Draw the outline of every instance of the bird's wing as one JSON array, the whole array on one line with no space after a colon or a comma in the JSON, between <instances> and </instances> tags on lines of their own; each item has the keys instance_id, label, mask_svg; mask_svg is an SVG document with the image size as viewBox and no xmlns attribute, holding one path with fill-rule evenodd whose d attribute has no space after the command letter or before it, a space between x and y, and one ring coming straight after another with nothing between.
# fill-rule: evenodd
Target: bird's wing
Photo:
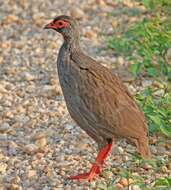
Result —
<instances>
[{"instance_id":1,"label":"bird's wing","mask_svg":"<svg viewBox=\"0 0 171 190\"><path fill-rule=\"evenodd\" d=\"M108 69L99 64L95 61L89 57L85 56L80 56L79 61L75 59L75 66L79 71L77 76L80 84L79 88L79 95L81 98L83 103L82 105L87 107L85 108L95 115L97 121L99 121L99 130L108 130L108 132L112 132L126 136L126 135L130 136L134 136L141 135L141 131L146 133L146 124L144 116L137 105L125 86L123 84L121 80L116 76Z\"/></svg>"}]
</instances>

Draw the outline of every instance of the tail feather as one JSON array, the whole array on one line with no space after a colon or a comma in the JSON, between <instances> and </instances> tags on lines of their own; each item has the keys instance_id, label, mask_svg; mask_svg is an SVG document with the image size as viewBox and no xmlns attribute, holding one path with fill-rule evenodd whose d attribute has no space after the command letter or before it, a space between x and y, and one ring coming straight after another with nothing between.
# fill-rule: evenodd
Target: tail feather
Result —
<instances>
[{"instance_id":1,"label":"tail feather","mask_svg":"<svg viewBox=\"0 0 171 190\"><path fill-rule=\"evenodd\" d=\"M149 146L148 138L143 139L145 138L141 139L139 139L137 140L138 146L139 151L141 155L144 159L150 159L151 158L151 154Z\"/></svg>"}]
</instances>

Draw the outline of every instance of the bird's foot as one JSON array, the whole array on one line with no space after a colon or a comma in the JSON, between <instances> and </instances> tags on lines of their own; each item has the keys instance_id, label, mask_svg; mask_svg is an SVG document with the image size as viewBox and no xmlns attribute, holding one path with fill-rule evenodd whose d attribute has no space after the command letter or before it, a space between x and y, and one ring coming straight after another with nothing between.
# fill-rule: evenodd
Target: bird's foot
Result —
<instances>
[{"instance_id":1,"label":"bird's foot","mask_svg":"<svg viewBox=\"0 0 171 190\"><path fill-rule=\"evenodd\" d=\"M100 165L98 163L94 163L92 166L91 170L89 171L91 172L81 174L74 176L67 177L69 178L67 179L74 180L83 180L92 181L93 177L94 178L101 173L102 170Z\"/></svg>"},{"instance_id":2,"label":"bird's foot","mask_svg":"<svg viewBox=\"0 0 171 190\"><path fill-rule=\"evenodd\" d=\"M112 149L112 143L109 144L105 146L105 147L101 149L97 156L96 161L92 166L91 170L90 171L90 172L83 174L81 174L74 176L69 177L68 179L75 180L75 179L78 180L86 180L90 181L97 176L102 172L102 167L104 164L107 157L111 151Z\"/></svg>"}]
</instances>

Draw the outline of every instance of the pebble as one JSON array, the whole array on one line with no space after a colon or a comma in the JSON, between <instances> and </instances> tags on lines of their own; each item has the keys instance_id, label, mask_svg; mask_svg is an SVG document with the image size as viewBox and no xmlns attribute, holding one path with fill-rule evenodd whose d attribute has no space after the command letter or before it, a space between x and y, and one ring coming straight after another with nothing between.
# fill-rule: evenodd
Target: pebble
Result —
<instances>
[{"instance_id":1,"label":"pebble","mask_svg":"<svg viewBox=\"0 0 171 190\"><path fill-rule=\"evenodd\" d=\"M134 182L134 180L130 178L129 179L123 178L118 182L125 187L126 187Z\"/></svg>"},{"instance_id":2,"label":"pebble","mask_svg":"<svg viewBox=\"0 0 171 190\"><path fill-rule=\"evenodd\" d=\"M16 121L24 125L25 124L28 122L29 122L30 119L29 116L28 116L23 113L20 114L22 115L17 115L16 117Z\"/></svg>"},{"instance_id":3,"label":"pebble","mask_svg":"<svg viewBox=\"0 0 171 190\"><path fill-rule=\"evenodd\" d=\"M151 144L150 149L152 153L153 154L157 154L157 150L156 146L152 145Z\"/></svg>"},{"instance_id":4,"label":"pebble","mask_svg":"<svg viewBox=\"0 0 171 190\"><path fill-rule=\"evenodd\" d=\"M42 148L46 146L47 144L47 140L44 136L43 138L40 138L36 140L36 145L40 148Z\"/></svg>"},{"instance_id":5,"label":"pebble","mask_svg":"<svg viewBox=\"0 0 171 190\"><path fill-rule=\"evenodd\" d=\"M48 85L44 85L43 87L39 89L40 93L41 96L48 97L52 97L58 95L58 91L56 90L55 86Z\"/></svg>"},{"instance_id":6,"label":"pebble","mask_svg":"<svg viewBox=\"0 0 171 190\"><path fill-rule=\"evenodd\" d=\"M131 185L130 188L130 190L141 190L141 188L137 185Z\"/></svg>"},{"instance_id":7,"label":"pebble","mask_svg":"<svg viewBox=\"0 0 171 190\"><path fill-rule=\"evenodd\" d=\"M165 58L168 64L171 66L171 48L168 48L167 52L166 50Z\"/></svg>"},{"instance_id":8,"label":"pebble","mask_svg":"<svg viewBox=\"0 0 171 190\"><path fill-rule=\"evenodd\" d=\"M25 146L24 146L23 150L27 153L29 154L33 154L37 152L38 150L38 146L34 144L29 144Z\"/></svg>"},{"instance_id":9,"label":"pebble","mask_svg":"<svg viewBox=\"0 0 171 190\"><path fill-rule=\"evenodd\" d=\"M123 65L125 62L124 58L120 56L117 58L117 61L119 65Z\"/></svg>"},{"instance_id":10,"label":"pebble","mask_svg":"<svg viewBox=\"0 0 171 190\"><path fill-rule=\"evenodd\" d=\"M162 166L161 169L163 173L168 173L169 175L170 172L166 166Z\"/></svg>"},{"instance_id":11,"label":"pebble","mask_svg":"<svg viewBox=\"0 0 171 190\"><path fill-rule=\"evenodd\" d=\"M21 178L18 176L14 176L16 177L12 179L12 182L15 184L19 184L21 182Z\"/></svg>"},{"instance_id":12,"label":"pebble","mask_svg":"<svg viewBox=\"0 0 171 190\"><path fill-rule=\"evenodd\" d=\"M6 142L7 140L7 135L5 134L0 134L0 142Z\"/></svg>"},{"instance_id":13,"label":"pebble","mask_svg":"<svg viewBox=\"0 0 171 190\"><path fill-rule=\"evenodd\" d=\"M142 83L143 88L145 88L152 85L153 82L150 80L143 80Z\"/></svg>"},{"instance_id":14,"label":"pebble","mask_svg":"<svg viewBox=\"0 0 171 190\"><path fill-rule=\"evenodd\" d=\"M69 130L72 130L73 129L73 125L71 124L66 124L65 127L66 128Z\"/></svg>"},{"instance_id":15,"label":"pebble","mask_svg":"<svg viewBox=\"0 0 171 190\"><path fill-rule=\"evenodd\" d=\"M23 73L22 74L24 79L28 81L32 81L35 80L35 76L29 73L30 72L25 72Z\"/></svg>"},{"instance_id":16,"label":"pebble","mask_svg":"<svg viewBox=\"0 0 171 190\"><path fill-rule=\"evenodd\" d=\"M122 184L118 183L113 187L117 190L124 190L124 186Z\"/></svg>"},{"instance_id":17,"label":"pebble","mask_svg":"<svg viewBox=\"0 0 171 190\"><path fill-rule=\"evenodd\" d=\"M36 176L37 174L36 170L29 170L27 176L29 177L27 178L32 178Z\"/></svg>"},{"instance_id":18,"label":"pebble","mask_svg":"<svg viewBox=\"0 0 171 190\"><path fill-rule=\"evenodd\" d=\"M164 89L160 89L156 91L153 93L155 96L163 96L165 93Z\"/></svg>"},{"instance_id":19,"label":"pebble","mask_svg":"<svg viewBox=\"0 0 171 190\"><path fill-rule=\"evenodd\" d=\"M85 14L84 15L84 11L77 7L73 6L70 10L70 15L74 18L79 19L83 18Z\"/></svg>"},{"instance_id":20,"label":"pebble","mask_svg":"<svg viewBox=\"0 0 171 190\"><path fill-rule=\"evenodd\" d=\"M105 6L106 4L107 3L103 0L96 0L96 3L101 6Z\"/></svg>"},{"instance_id":21,"label":"pebble","mask_svg":"<svg viewBox=\"0 0 171 190\"><path fill-rule=\"evenodd\" d=\"M10 188L10 190L22 190L24 189L20 186L16 184L12 184Z\"/></svg>"},{"instance_id":22,"label":"pebble","mask_svg":"<svg viewBox=\"0 0 171 190\"><path fill-rule=\"evenodd\" d=\"M137 92L136 88L132 85L128 85L130 86L127 86L129 91L132 95L135 95Z\"/></svg>"},{"instance_id":23,"label":"pebble","mask_svg":"<svg viewBox=\"0 0 171 190\"><path fill-rule=\"evenodd\" d=\"M107 179L109 179L110 177L110 180L113 176L113 173L110 171L104 171L103 173L103 177Z\"/></svg>"},{"instance_id":24,"label":"pebble","mask_svg":"<svg viewBox=\"0 0 171 190\"><path fill-rule=\"evenodd\" d=\"M162 146L158 146L157 149L157 153L161 155L165 154L166 152L166 148Z\"/></svg>"},{"instance_id":25,"label":"pebble","mask_svg":"<svg viewBox=\"0 0 171 190\"><path fill-rule=\"evenodd\" d=\"M18 145L14 142L12 141L10 141L8 145L8 154L12 156L13 154L13 156L17 154Z\"/></svg>"},{"instance_id":26,"label":"pebble","mask_svg":"<svg viewBox=\"0 0 171 190\"><path fill-rule=\"evenodd\" d=\"M0 132L2 133L7 132L10 128L10 127L9 123L5 123L7 122L0 124Z\"/></svg>"},{"instance_id":27,"label":"pebble","mask_svg":"<svg viewBox=\"0 0 171 190\"><path fill-rule=\"evenodd\" d=\"M7 93L7 91L4 86L5 85L0 84L0 93Z\"/></svg>"},{"instance_id":28,"label":"pebble","mask_svg":"<svg viewBox=\"0 0 171 190\"><path fill-rule=\"evenodd\" d=\"M90 39L96 39L97 37L97 33L93 31L88 31L85 33L85 37L86 37Z\"/></svg>"},{"instance_id":29,"label":"pebble","mask_svg":"<svg viewBox=\"0 0 171 190\"><path fill-rule=\"evenodd\" d=\"M153 167L153 166L147 163L144 163L143 168L146 170L152 169Z\"/></svg>"},{"instance_id":30,"label":"pebble","mask_svg":"<svg viewBox=\"0 0 171 190\"><path fill-rule=\"evenodd\" d=\"M47 134L46 132L36 132L38 133L34 134L33 139L37 140L43 138L44 138L48 135Z\"/></svg>"},{"instance_id":31,"label":"pebble","mask_svg":"<svg viewBox=\"0 0 171 190\"><path fill-rule=\"evenodd\" d=\"M6 172L6 170L8 166L6 163L0 162L0 173L5 174Z\"/></svg>"},{"instance_id":32,"label":"pebble","mask_svg":"<svg viewBox=\"0 0 171 190\"><path fill-rule=\"evenodd\" d=\"M168 164L168 169L171 170L171 160Z\"/></svg>"}]
</instances>

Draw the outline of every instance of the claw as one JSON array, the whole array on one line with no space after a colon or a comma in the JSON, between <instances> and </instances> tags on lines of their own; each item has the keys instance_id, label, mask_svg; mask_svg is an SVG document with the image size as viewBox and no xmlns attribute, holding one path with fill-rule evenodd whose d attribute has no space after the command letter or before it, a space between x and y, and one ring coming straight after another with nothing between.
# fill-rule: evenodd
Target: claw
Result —
<instances>
[{"instance_id":1,"label":"claw","mask_svg":"<svg viewBox=\"0 0 171 190\"><path fill-rule=\"evenodd\" d=\"M68 177L68 179L72 180L76 180L74 179L79 180L85 180L92 181L93 177L94 178L102 172L100 171L102 171L100 166L96 164L93 164L92 168L91 168L90 172L82 174L76 175L77 176L72 176Z\"/></svg>"}]
</instances>

